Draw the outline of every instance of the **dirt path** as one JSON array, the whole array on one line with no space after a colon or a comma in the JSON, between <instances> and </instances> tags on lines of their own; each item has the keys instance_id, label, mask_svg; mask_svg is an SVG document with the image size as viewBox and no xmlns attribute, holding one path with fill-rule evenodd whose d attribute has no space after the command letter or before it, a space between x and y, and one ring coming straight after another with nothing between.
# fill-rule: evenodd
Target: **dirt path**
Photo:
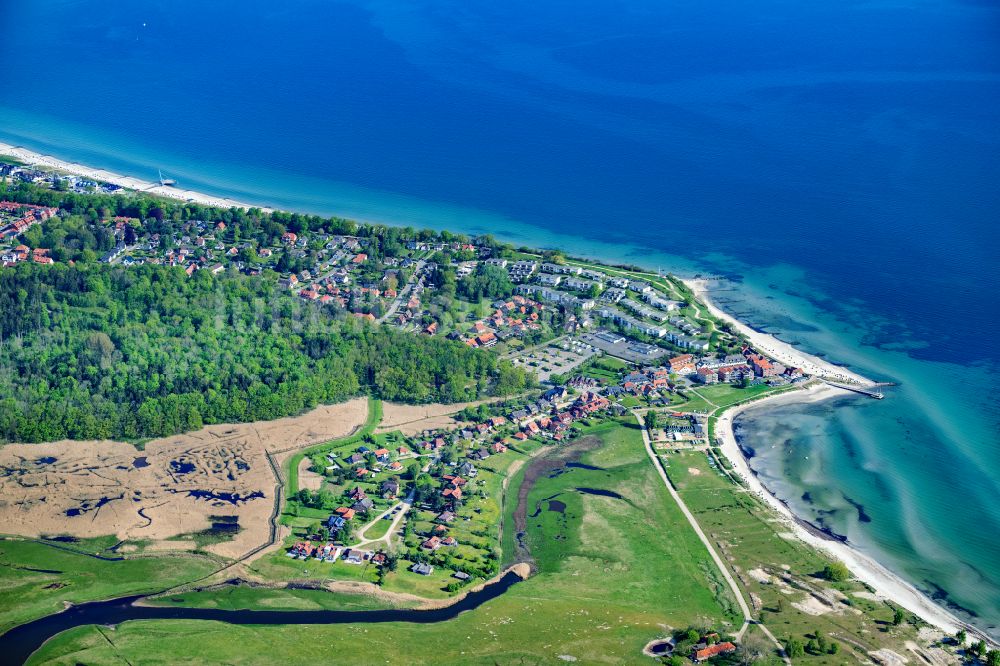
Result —
<instances>
[{"instance_id":1,"label":"dirt path","mask_svg":"<svg viewBox=\"0 0 1000 666\"><path fill-rule=\"evenodd\" d=\"M744 616L744 625L734 634L737 642L741 639L751 624L756 624L778 649L786 664L792 663L785 653L782 645L774 636L767 627L756 622L753 618L750 607L728 568L717 553L711 543L669 479L661 462L653 449L650 437L640 414L634 413L636 420L640 427L643 440L647 454L672 497L707 550L729 586Z\"/></svg>"},{"instance_id":2,"label":"dirt path","mask_svg":"<svg viewBox=\"0 0 1000 666\"><path fill-rule=\"evenodd\" d=\"M504 479L501 486L501 495L503 500L505 506L508 498L508 489L510 480L521 468L526 463L525 459L517 459L508 468ZM503 535L506 518L506 511L501 511L498 529L498 541L502 550ZM541 454L544 448L535 454Z\"/></svg>"}]
</instances>

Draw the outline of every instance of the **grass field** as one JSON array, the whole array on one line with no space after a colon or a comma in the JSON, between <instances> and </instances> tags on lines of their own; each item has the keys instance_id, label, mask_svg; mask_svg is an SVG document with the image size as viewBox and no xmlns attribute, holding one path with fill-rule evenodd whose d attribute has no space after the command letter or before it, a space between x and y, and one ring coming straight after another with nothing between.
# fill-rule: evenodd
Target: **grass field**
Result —
<instances>
[{"instance_id":1,"label":"grass field","mask_svg":"<svg viewBox=\"0 0 1000 666\"><path fill-rule=\"evenodd\" d=\"M630 365L626 362L614 357L600 355L591 360L586 362L569 374L590 377L611 384L617 384L619 380L621 372Z\"/></svg>"},{"instance_id":2,"label":"grass field","mask_svg":"<svg viewBox=\"0 0 1000 666\"><path fill-rule=\"evenodd\" d=\"M62 610L64 601L76 603L135 594L156 592L207 574L219 566L217 560L207 555L184 553L141 556L117 561L102 560L83 553L100 554L113 557L114 553L106 550L118 540L111 537L103 539L83 540L66 545L82 552L74 552L31 540L7 539L0 541L0 633L18 624Z\"/></svg>"},{"instance_id":3,"label":"grass field","mask_svg":"<svg viewBox=\"0 0 1000 666\"><path fill-rule=\"evenodd\" d=\"M552 663L565 654L586 663L650 663L640 652L645 642L665 634L665 628L699 623L724 629L737 619L727 609L733 603L714 581L707 554L683 518L644 454L638 429L611 422L589 428L584 435L601 439L599 447L583 455L581 462L601 469L578 468L540 477L528 495L529 517L538 505L540 512L527 520L526 536L541 571L480 608L446 622L428 625L393 623L365 627L336 625L250 627L191 621L156 621L124 624L112 633L85 626L50 641L30 663L231 663L266 664L278 657L285 663L299 664L333 656L336 661L401 664L456 663ZM617 493L622 499L580 493L576 487ZM523 468L509 483L512 494L522 481ZM563 511L553 510L552 499L565 504ZM505 507L508 521L513 507Z\"/></svg>"},{"instance_id":4,"label":"grass field","mask_svg":"<svg viewBox=\"0 0 1000 666\"><path fill-rule=\"evenodd\" d=\"M154 605L203 608L215 608L231 610L246 609L299 610L344 610L349 611L387 608L386 600L358 594L337 593L321 590L256 588L241 586L232 586L219 589L174 595L159 598L150 602Z\"/></svg>"},{"instance_id":5,"label":"grass field","mask_svg":"<svg viewBox=\"0 0 1000 666\"><path fill-rule=\"evenodd\" d=\"M887 603L871 600L864 585L854 582L831 583L818 575L830 561L815 550L784 533L771 510L710 466L705 453L690 451L663 455L668 475L705 532L716 545L724 559L730 561L742 587L758 599L762 620L779 639L794 637L805 644L817 629L841 645L839 654L807 655L802 658L814 663L841 664L854 658L850 653L863 660L867 658L857 646L863 646L865 651L888 647L903 653L902 642L916 634L912 625L892 626L893 609Z\"/></svg>"}]
</instances>

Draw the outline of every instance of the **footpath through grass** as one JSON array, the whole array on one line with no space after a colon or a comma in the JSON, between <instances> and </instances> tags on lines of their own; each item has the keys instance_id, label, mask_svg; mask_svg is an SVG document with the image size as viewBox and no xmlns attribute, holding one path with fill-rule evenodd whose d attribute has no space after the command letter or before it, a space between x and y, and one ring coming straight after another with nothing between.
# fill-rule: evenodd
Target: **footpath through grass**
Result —
<instances>
[{"instance_id":1,"label":"footpath through grass","mask_svg":"<svg viewBox=\"0 0 1000 666\"><path fill-rule=\"evenodd\" d=\"M727 589L716 581L708 556L647 459L638 429L624 421L587 427L578 445L591 448L579 461L595 469L562 466L537 479L529 494L525 539L538 563L539 573L477 609L445 622L427 625L393 623L375 625L241 626L192 621L154 621L127 623L110 633L83 626L48 642L30 663L239 663L243 664L306 663L330 654L345 662L404 664L557 662L565 654L586 663L649 663L640 651L647 641L665 634L664 626L679 627L694 623L723 629L736 623ZM509 482L511 494L523 481L523 469ZM515 507L506 506L506 525Z\"/></svg>"},{"instance_id":2,"label":"footpath through grass","mask_svg":"<svg viewBox=\"0 0 1000 666\"><path fill-rule=\"evenodd\" d=\"M718 547L723 558L729 561L742 587L753 596L761 621L781 640L791 637L805 644L819 632L840 645L838 654L809 653L800 658L813 663L841 664L847 661L868 661L867 651L888 647L902 654L906 652L905 640L915 638L915 627L908 621L900 626L892 626L893 608L884 602L876 600L862 584L851 581L832 583L820 575L830 559L785 532L787 528L762 501L735 484L710 463L704 452L687 451L661 455L669 477L707 535Z\"/></svg>"}]
</instances>

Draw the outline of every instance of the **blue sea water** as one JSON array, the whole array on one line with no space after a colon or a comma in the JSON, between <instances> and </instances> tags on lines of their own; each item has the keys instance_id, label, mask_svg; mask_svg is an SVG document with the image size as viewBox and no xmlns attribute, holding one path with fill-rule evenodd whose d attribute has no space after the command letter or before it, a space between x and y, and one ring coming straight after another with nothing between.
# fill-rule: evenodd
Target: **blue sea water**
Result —
<instances>
[{"instance_id":1,"label":"blue sea water","mask_svg":"<svg viewBox=\"0 0 1000 666\"><path fill-rule=\"evenodd\" d=\"M523 2L346 0L220 1L3 0L0 4L0 140L151 180L159 167L183 186L266 205L404 224L491 233L506 239L672 270L727 275L714 291L726 308L757 326L865 373L900 383L883 402L855 399L754 412L739 420L745 441L758 452L754 466L795 510L843 535L913 582L1000 636L1000 436L998 322L1000 182L1000 9L987 0L792 2L788 0Z\"/></svg>"}]
</instances>

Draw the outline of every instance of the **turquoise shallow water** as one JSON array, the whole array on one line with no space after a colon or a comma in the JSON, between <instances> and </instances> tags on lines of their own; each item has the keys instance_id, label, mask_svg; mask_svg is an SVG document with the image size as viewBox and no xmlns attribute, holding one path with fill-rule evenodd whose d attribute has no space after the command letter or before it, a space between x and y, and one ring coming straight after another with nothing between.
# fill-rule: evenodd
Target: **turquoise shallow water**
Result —
<instances>
[{"instance_id":1,"label":"turquoise shallow water","mask_svg":"<svg viewBox=\"0 0 1000 666\"><path fill-rule=\"evenodd\" d=\"M722 306L750 322L872 376L901 382L883 402L857 400L755 413L740 420L758 470L797 510L843 534L911 580L991 628L1000 624L1000 556L997 545L1000 438L996 345L1000 192L1000 12L992 3L942 2L722 3L593 0L589 3L378 0L209 3L186 0L100 3L95 0L8 0L0 4L0 140L151 180L159 167L182 186L282 208L497 235L508 240L691 274L705 271L731 276L738 289L716 284Z\"/></svg>"},{"instance_id":2,"label":"turquoise shallow water","mask_svg":"<svg viewBox=\"0 0 1000 666\"><path fill-rule=\"evenodd\" d=\"M992 503L1000 488L993 468L1000 456L996 435L998 382L996 372L985 364L967 365L913 359L903 351L866 345L870 330L855 325L870 315L819 308L809 301L759 284L735 292L722 288L715 294L744 319L811 350L821 350L837 362L846 362L876 378L901 384L886 390L885 401L848 396L816 404L793 404L747 412L736 419L736 432L742 446L753 454L750 463L764 483L799 515L838 534L905 577L930 596L996 636L1000 610L1000 541L996 537L1000 522Z\"/></svg>"}]
</instances>

